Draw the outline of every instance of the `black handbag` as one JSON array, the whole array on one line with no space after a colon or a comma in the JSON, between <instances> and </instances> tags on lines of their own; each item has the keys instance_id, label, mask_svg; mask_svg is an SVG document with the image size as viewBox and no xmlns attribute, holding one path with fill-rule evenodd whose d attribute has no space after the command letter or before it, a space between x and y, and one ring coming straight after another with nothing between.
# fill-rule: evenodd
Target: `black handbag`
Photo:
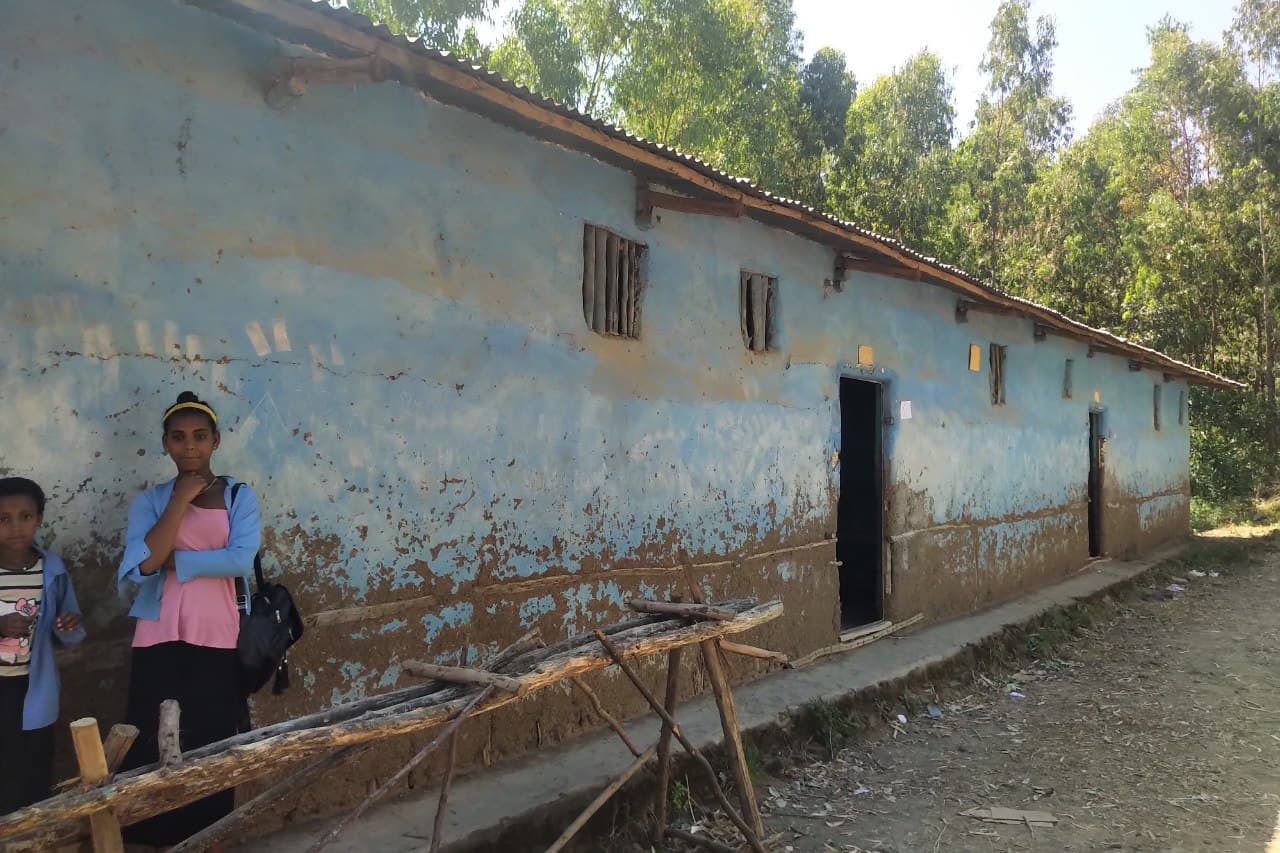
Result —
<instances>
[{"instance_id":1,"label":"black handbag","mask_svg":"<svg viewBox=\"0 0 1280 853\"><path fill-rule=\"evenodd\" d=\"M265 581L261 565L261 555L257 554L254 560L256 591L248 595L248 584L245 580L246 594L240 622L237 649L240 662L242 691L247 695L258 692L274 675L273 694L280 695L289 685L287 650L302 637L304 632L303 620L287 588L281 584ZM232 487L231 502L233 506L237 491L242 484L238 483Z\"/></svg>"}]
</instances>

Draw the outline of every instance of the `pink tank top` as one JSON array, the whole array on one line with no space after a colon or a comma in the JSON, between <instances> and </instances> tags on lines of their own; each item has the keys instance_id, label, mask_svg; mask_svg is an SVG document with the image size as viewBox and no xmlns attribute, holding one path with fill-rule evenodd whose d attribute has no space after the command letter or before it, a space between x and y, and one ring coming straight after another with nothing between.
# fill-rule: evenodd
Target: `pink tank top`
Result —
<instances>
[{"instance_id":1,"label":"pink tank top","mask_svg":"<svg viewBox=\"0 0 1280 853\"><path fill-rule=\"evenodd\" d=\"M183 582L178 580L175 572L165 570L159 620L137 619L132 646L147 647L167 642L180 641L193 645L224 649L235 648L239 629L239 613L236 607L235 580L231 578L199 577ZM209 509L189 504L181 521L175 543L175 550L201 551L221 549L227 546L229 535L229 518L225 509Z\"/></svg>"}]
</instances>

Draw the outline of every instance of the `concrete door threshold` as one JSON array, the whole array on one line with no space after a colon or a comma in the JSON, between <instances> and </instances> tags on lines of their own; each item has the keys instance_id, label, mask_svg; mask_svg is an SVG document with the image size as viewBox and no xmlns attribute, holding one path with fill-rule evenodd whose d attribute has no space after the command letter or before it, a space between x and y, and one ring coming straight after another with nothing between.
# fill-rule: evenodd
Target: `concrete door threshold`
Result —
<instances>
[{"instance_id":1,"label":"concrete door threshold","mask_svg":"<svg viewBox=\"0 0 1280 853\"><path fill-rule=\"evenodd\" d=\"M817 700L836 701L852 693L891 683L945 662L1013 626L1023 625L1054 609L1095 597L1129 582L1187 546L1181 542L1137 561L1105 560L1094 562L1064 581L979 613L928 626L903 636L894 635L845 653L830 656L802 669L783 670L734 687L743 731L772 726ZM633 760L614 735L606 729L496 766L466 774L455 780L444 828L446 850L490 849L505 829L530 822L540 824L569 805L587 802ZM425 850L430 838L437 790L430 789L374 807L327 849L336 853L403 853ZM706 694L679 706L680 727L700 749L714 747L723 740L714 698ZM240 849L277 853L305 851L334 818L290 827L272 835L247 841ZM659 727L655 716L645 715L625 725L636 743L649 744Z\"/></svg>"}]
</instances>

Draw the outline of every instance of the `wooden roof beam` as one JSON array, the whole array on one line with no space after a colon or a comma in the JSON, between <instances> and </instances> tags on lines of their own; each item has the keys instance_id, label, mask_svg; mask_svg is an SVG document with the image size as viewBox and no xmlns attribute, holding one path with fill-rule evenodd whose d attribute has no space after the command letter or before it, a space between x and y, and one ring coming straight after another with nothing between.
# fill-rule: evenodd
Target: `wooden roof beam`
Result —
<instances>
[{"instance_id":1,"label":"wooden roof beam","mask_svg":"<svg viewBox=\"0 0 1280 853\"><path fill-rule=\"evenodd\" d=\"M670 194L649 189L645 182L641 182L637 185L636 196L636 221L641 228L650 228L654 224L653 213L654 208L661 208L694 214L733 218L742 217L744 206L741 199L725 199L721 197L710 199Z\"/></svg>"}]
</instances>

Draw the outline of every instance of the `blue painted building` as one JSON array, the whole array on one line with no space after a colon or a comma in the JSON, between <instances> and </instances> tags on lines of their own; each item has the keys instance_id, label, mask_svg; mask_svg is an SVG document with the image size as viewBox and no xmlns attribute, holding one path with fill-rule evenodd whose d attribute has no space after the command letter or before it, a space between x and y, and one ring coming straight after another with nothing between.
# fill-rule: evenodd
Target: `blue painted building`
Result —
<instances>
[{"instance_id":1,"label":"blue painted building","mask_svg":"<svg viewBox=\"0 0 1280 853\"><path fill-rule=\"evenodd\" d=\"M226 423L218 466L255 485L263 503L269 561L296 591L312 626L295 660L297 689L256 706L261 721L392 688L403 656L455 661L461 648L489 649L536 625L549 640L621 617L626 599L681 591L683 558L712 597L781 597L787 614L754 640L796 654L837 643L842 630L877 621L952 617L1060 578L1100 554L1129 556L1188 532L1188 385L1229 382L988 288L960 271L547 102L532 94L309 0L6 0L0 39L0 326L0 468L38 479L51 494L45 534L72 566L95 642L66 664L71 714L118 712L129 630L113 585L128 502L138 490L171 474L160 452L159 415L180 389L210 398ZM465 747L469 760L486 761L572 735L595 721L575 696L558 695L493 715L490 734Z\"/></svg>"}]
</instances>

